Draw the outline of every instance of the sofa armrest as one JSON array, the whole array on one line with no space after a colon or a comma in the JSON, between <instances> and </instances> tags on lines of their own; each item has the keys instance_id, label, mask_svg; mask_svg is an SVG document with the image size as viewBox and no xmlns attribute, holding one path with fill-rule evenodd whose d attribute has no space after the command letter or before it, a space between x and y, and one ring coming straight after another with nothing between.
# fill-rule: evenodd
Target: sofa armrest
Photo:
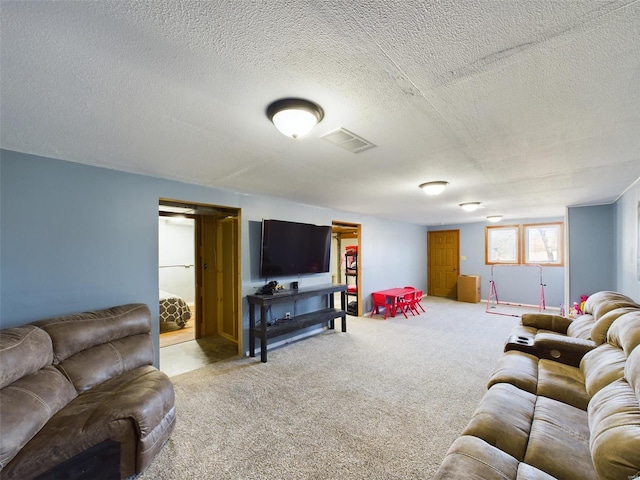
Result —
<instances>
[{"instance_id":1,"label":"sofa armrest","mask_svg":"<svg viewBox=\"0 0 640 480\"><path fill-rule=\"evenodd\" d=\"M522 314L521 321L522 325L553 331L559 333L566 334L569 326L573 320L559 315L536 313Z\"/></svg>"},{"instance_id":2,"label":"sofa armrest","mask_svg":"<svg viewBox=\"0 0 640 480\"><path fill-rule=\"evenodd\" d=\"M596 347L593 341L574 337L559 335L551 333L539 333L535 336L534 343L538 358L544 358L560 362L578 368L584 354Z\"/></svg>"},{"instance_id":3,"label":"sofa armrest","mask_svg":"<svg viewBox=\"0 0 640 480\"><path fill-rule=\"evenodd\" d=\"M174 408L175 404L174 388L168 376L151 366L145 366L125 373L119 377L103 383L83 395L101 395L105 399L95 406L95 410L89 415L85 423L87 429L94 427L103 428L111 422L127 419L131 420L136 431L140 438L144 438L152 432ZM96 390L100 393L91 393Z\"/></svg>"}]
</instances>

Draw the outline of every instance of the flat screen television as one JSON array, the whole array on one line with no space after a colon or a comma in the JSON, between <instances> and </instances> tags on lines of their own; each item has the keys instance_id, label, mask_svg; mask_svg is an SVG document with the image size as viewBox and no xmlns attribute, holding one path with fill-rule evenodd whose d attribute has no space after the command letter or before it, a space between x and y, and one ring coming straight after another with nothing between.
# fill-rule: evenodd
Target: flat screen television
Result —
<instances>
[{"instance_id":1,"label":"flat screen television","mask_svg":"<svg viewBox=\"0 0 640 480\"><path fill-rule=\"evenodd\" d=\"M310 224L268 219L262 219L262 233L260 271L260 276L264 278L282 276L330 272L331 234L331 226L321 226Z\"/></svg>"}]
</instances>

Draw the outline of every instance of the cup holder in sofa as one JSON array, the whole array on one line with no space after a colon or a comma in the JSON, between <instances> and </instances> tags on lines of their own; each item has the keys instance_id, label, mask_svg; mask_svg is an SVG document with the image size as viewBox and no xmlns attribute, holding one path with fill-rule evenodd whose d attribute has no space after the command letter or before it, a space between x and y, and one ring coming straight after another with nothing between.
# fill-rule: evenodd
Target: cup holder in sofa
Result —
<instances>
[{"instance_id":1,"label":"cup holder in sofa","mask_svg":"<svg viewBox=\"0 0 640 480\"><path fill-rule=\"evenodd\" d=\"M509 337L504 350L507 351L511 350L515 350L532 353L534 350L534 345L535 341L533 337L529 337L521 335L514 335Z\"/></svg>"}]
</instances>

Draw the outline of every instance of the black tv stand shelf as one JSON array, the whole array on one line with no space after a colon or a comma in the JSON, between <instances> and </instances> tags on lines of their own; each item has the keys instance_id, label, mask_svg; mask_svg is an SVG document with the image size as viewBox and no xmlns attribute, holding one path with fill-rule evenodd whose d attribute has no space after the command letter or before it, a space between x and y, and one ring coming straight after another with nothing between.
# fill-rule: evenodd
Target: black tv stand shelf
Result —
<instances>
[{"instance_id":1,"label":"black tv stand shelf","mask_svg":"<svg viewBox=\"0 0 640 480\"><path fill-rule=\"evenodd\" d=\"M294 290L277 291L272 295L246 295L249 304L250 332L249 338L250 346L250 356L255 358L255 349L256 339L260 339L261 353L261 362L267 363L267 343L268 339L285 335L292 332L323 323L328 323L331 330L335 328L334 322L336 318L342 318L342 332L346 332L346 322L345 297L347 286L340 284L329 284ZM287 320L269 326L266 321L268 307L275 304L286 303L293 303L298 300L326 295L328 307L313 311L296 315ZM341 308L335 308L333 294L341 292ZM255 308L260 306L260 324L257 326Z\"/></svg>"}]
</instances>

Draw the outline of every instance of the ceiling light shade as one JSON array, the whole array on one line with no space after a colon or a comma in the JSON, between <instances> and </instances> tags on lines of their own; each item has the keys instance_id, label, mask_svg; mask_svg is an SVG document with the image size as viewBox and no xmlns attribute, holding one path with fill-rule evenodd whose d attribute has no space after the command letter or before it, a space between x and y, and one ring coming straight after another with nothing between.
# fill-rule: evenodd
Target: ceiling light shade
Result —
<instances>
[{"instance_id":1,"label":"ceiling light shade","mask_svg":"<svg viewBox=\"0 0 640 480\"><path fill-rule=\"evenodd\" d=\"M502 215L492 215L486 217L489 222L493 222L493 223L501 221L502 217Z\"/></svg>"},{"instance_id":2,"label":"ceiling light shade","mask_svg":"<svg viewBox=\"0 0 640 480\"><path fill-rule=\"evenodd\" d=\"M462 209L468 212L472 212L476 210L481 207L481 202L468 202L466 203L459 204L459 205Z\"/></svg>"},{"instance_id":3,"label":"ceiling light shade","mask_svg":"<svg viewBox=\"0 0 640 480\"><path fill-rule=\"evenodd\" d=\"M419 186L423 190L425 194L433 196L434 195L439 195L445 189L449 182L443 181L433 181L424 183Z\"/></svg>"},{"instance_id":4,"label":"ceiling light shade","mask_svg":"<svg viewBox=\"0 0 640 480\"><path fill-rule=\"evenodd\" d=\"M299 138L309 133L314 126L321 121L324 115L322 108L314 103L303 99L291 98L286 98L274 102L267 107L267 116L281 133L292 138Z\"/></svg>"}]
</instances>

